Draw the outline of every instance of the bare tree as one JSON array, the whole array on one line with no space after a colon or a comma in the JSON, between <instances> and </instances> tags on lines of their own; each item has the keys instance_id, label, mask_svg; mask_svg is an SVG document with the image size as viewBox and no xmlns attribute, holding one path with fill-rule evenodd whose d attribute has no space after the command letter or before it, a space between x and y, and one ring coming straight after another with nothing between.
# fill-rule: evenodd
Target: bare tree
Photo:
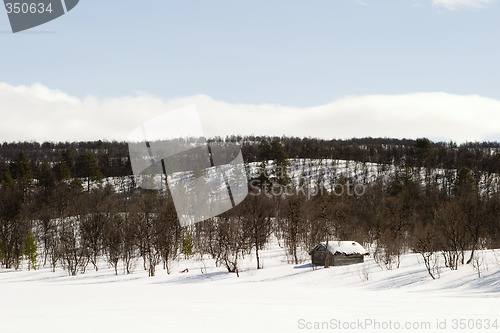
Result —
<instances>
[{"instance_id":1,"label":"bare tree","mask_svg":"<svg viewBox=\"0 0 500 333\"><path fill-rule=\"evenodd\" d=\"M169 261L176 258L181 238L181 228L178 220L173 201L170 197L162 196L157 199L156 214L153 223L153 230L154 234L153 241L155 249L160 255L163 262L163 267L170 275L170 268Z\"/></svg>"},{"instance_id":2,"label":"bare tree","mask_svg":"<svg viewBox=\"0 0 500 333\"><path fill-rule=\"evenodd\" d=\"M243 249L247 248L248 243L244 236L241 219L237 218L232 220L228 215L220 217L220 221L217 225L217 247L218 251L216 260L219 264L223 264L230 273L236 273L239 278L238 262Z\"/></svg>"},{"instance_id":3,"label":"bare tree","mask_svg":"<svg viewBox=\"0 0 500 333\"><path fill-rule=\"evenodd\" d=\"M442 250L445 261L445 265L452 270L457 270L459 265L464 263L465 250L470 242L466 224L467 219L457 200L451 200L444 203L438 210L436 215L438 232L440 236L440 241L442 245Z\"/></svg>"},{"instance_id":4,"label":"bare tree","mask_svg":"<svg viewBox=\"0 0 500 333\"><path fill-rule=\"evenodd\" d=\"M434 227L430 225L426 226L419 226L418 230L414 238L413 252L420 254L424 260L424 264L426 268L428 273L432 279L436 279L436 277L439 277L439 270L437 254L439 251L438 236L436 235L436 231Z\"/></svg>"},{"instance_id":5,"label":"bare tree","mask_svg":"<svg viewBox=\"0 0 500 333\"><path fill-rule=\"evenodd\" d=\"M257 269L261 269L262 267L259 253L268 241L272 228L271 229L272 204L267 196L261 193L260 195L249 195L244 202L240 204L239 208L242 212L243 218L242 216L243 223L242 227L251 245L250 245L249 249L255 249L257 265Z\"/></svg>"},{"instance_id":6,"label":"bare tree","mask_svg":"<svg viewBox=\"0 0 500 333\"><path fill-rule=\"evenodd\" d=\"M59 250L63 267L67 270L69 275L75 276L80 268L83 271L88 261L86 255L84 248L82 246L81 236L79 232L79 222L78 218L67 218L62 220L61 219L60 242Z\"/></svg>"},{"instance_id":7,"label":"bare tree","mask_svg":"<svg viewBox=\"0 0 500 333\"><path fill-rule=\"evenodd\" d=\"M302 236L307 228L307 224L303 217L302 207L304 206L305 197L294 195L295 196L290 196L283 199L283 203L279 212L278 219L279 230L284 240L288 255L290 255L294 263L297 264L300 262L299 257L299 249Z\"/></svg>"},{"instance_id":8,"label":"bare tree","mask_svg":"<svg viewBox=\"0 0 500 333\"><path fill-rule=\"evenodd\" d=\"M148 271L149 276L155 276L156 266L160 263L161 257L161 253L155 245L156 234L155 236L155 224L158 218L156 214L158 202L156 193L152 191L144 191L135 198L135 205L131 206L133 210L129 215L132 220L137 224L137 245L143 260L143 269Z\"/></svg>"},{"instance_id":9,"label":"bare tree","mask_svg":"<svg viewBox=\"0 0 500 333\"><path fill-rule=\"evenodd\" d=\"M124 235L123 233L124 229L123 225L125 222L125 218L120 214L115 213L110 215L106 222L104 229L103 242L103 246L105 250L108 262L111 264L114 269L116 276L118 273L118 264L120 260L123 253L124 243Z\"/></svg>"}]
</instances>

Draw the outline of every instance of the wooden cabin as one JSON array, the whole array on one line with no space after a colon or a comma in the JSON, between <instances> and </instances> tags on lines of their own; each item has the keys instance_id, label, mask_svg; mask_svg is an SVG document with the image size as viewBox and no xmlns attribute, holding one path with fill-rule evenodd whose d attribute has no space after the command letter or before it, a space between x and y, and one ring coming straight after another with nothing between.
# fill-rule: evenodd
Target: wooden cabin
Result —
<instances>
[{"instance_id":1,"label":"wooden cabin","mask_svg":"<svg viewBox=\"0 0 500 333\"><path fill-rule=\"evenodd\" d=\"M322 242L315 246L309 253L311 256L312 264L316 266L323 266L327 267L332 266L342 266L356 264L364 262L364 256L369 254L362 245L354 241L330 241L328 242Z\"/></svg>"}]
</instances>

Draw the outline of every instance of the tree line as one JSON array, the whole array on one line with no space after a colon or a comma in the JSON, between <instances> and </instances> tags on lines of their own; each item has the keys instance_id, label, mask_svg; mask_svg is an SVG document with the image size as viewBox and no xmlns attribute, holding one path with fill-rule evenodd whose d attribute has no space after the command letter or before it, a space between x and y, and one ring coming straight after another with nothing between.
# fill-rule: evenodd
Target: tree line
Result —
<instances>
[{"instance_id":1,"label":"tree line","mask_svg":"<svg viewBox=\"0 0 500 333\"><path fill-rule=\"evenodd\" d=\"M437 254L444 256L446 266L455 271L460 265L474 263L475 253L486 248L498 248L500 244L500 194L494 186L488 187L485 181L497 182L496 169L487 165L497 157L497 145L469 145L436 144L426 139L410 140L368 139L336 141L327 143L323 140L288 138L229 137L219 141L240 141L247 164L264 171L271 164L289 172L258 172L256 178L249 173L250 195L235 209L187 228L180 226L172 199L168 192L157 192L132 188L122 193L100 180L113 174L106 171L110 165L120 165L124 174L116 177L130 177L130 162L122 143L5 144L1 147L12 153L1 155L0 214L0 263L3 268L50 266L54 270L62 268L72 275L85 272L89 268L99 270L99 260L105 259L118 275L121 266L124 273L131 273L138 266L154 276L158 267L163 267L169 274L172 261L180 258L210 256L217 264L238 275L239 260L251 254L256 256L256 268L265 268L259 254L273 236L285 248L289 262L297 264L306 259L305 253L322 240L353 240L372 245L374 259L389 269L399 267L401 256L410 251L420 253L431 276L436 277L435 263ZM346 192L338 193L329 184L352 187L361 182L350 174L333 174L328 182L321 178L315 183L319 194L312 196L298 190L291 195L276 195L269 192L269 187L299 186L291 179L290 158L343 159L359 162L360 174L369 174L369 163L383 159L390 170L362 183L365 188L361 196ZM445 183L436 171L446 165L454 165L444 173ZM301 179L313 177L304 163ZM374 149L379 144L387 156ZM351 154L355 151L365 152L357 157ZM440 165L439 160L446 157L447 162Z\"/></svg>"},{"instance_id":2,"label":"tree line","mask_svg":"<svg viewBox=\"0 0 500 333\"><path fill-rule=\"evenodd\" d=\"M327 159L345 160L402 166L419 167L437 169L458 169L464 167L470 168L475 174L479 172L500 173L500 142L471 142L460 144L453 142L433 142L426 138L413 139L361 138L341 140L337 139L329 140L314 138L254 136L234 136L209 138L207 142L231 142L240 144L245 163L277 159L281 153L281 146L289 158ZM51 164L59 162L64 152L76 156L86 151L90 151L96 156L104 177L120 177L132 174L130 163L127 143L116 141L89 141L87 142L5 142L0 145L0 170L1 174L9 168L9 164L17 159L20 153L24 154L29 162L33 175L37 178L44 162Z\"/></svg>"}]
</instances>

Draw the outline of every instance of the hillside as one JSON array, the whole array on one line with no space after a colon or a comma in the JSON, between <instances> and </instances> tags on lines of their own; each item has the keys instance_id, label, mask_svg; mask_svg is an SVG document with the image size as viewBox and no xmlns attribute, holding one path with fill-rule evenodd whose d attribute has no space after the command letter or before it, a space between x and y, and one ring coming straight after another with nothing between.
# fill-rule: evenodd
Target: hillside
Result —
<instances>
[{"instance_id":1,"label":"hillside","mask_svg":"<svg viewBox=\"0 0 500 333\"><path fill-rule=\"evenodd\" d=\"M499 178L491 163L499 156L496 143L455 144L433 143L426 139L410 140L373 139L334 140L328 141L314 139L250 137L227 137L225 141L241 143L250 194L237 207L217 216L208 216L203 223L189 226L179 224L178 206L172 193L172 185L180 184L180 195L185 194L185 213L197 206L209 206L222 200L215 192L199 198L200 202L190 202L195 193L190 193L190 182L197 181L207 184L215 180L212 168L199 171L180 172L169 176L170 188L155 192L138 188L139 177L134 177L127 173L113 176L108 171L118 160L124 172L129 158L124 143L112 142L50 143L22 143L2 145L3 172L0 187L0 268L19 268L22 261L29 258L33 266L63 267L72 276L96 264L97 258L106 256L113 266L141 257L154 277L156 266L174 260L188 240L195 254L213 256L230 271L237 271L237 262L242 253L262 248L273 234L285 245L289 259L299 264L298 253L325 239L353 239L376 246L376 252L386 266L399 266L401 255L412 251L432 257L442 252L451 270L473 262L475 250L500 248L500 205ZM211 140L213 147L224 144L224 140L218 138ZM327 156L350 156L350 159L335 159ZM179 139L173 143L189 144ZM316 158L299 158L295 156L312 156ZM440 165L458 168L434 167Z\"/></svg>"}]
</instances>

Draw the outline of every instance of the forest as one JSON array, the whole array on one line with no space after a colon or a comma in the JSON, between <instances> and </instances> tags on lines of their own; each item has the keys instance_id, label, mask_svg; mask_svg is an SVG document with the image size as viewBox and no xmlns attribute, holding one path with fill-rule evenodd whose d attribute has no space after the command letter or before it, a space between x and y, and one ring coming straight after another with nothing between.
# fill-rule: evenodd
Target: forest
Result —
<instances>
[{"instance_id":1,"label":"forest","mask_svg":"<svg viewBox=\"0 0 500 333\"><path fill-rule=\"evenodd\" d=\"M162 268L169 274L172 261L184 258L209 256L230 272L238 273L238 260L247 255L256 255L256 269L264 268L258 254L274 236L286 250L288 262L296 264L307 261L307 252L319 242L329 240L355 240L367 246L376 261L388 269L398 269L402 255L410 252L419 253L431 277L436 278L435 262L438 255L445 257L445 266L455 271L462 265L475 264L475 253L483 249L500 248L500 143L490 142L457 144L453 142L433 142L425 138L415 139L364 138L345 140L329 140L289 137L230 136L211 138L208 144L239 143L248 173L250 195L231 211L184 228L180 225L172 198L168 191L161 192L137 188L132 172L127 142L17 142L0 144L0 269L35 269L42 267L66 270L69 275L84 274L87 269L98 269L103 260L119 274L129 274L139 266L153 276ZM322 194L312 196L296 190L293 195L270 195L270 187L297 187L302 185L294 181L293 174L300 174L300 181L314 176ZM312 173L310 164L320 165L325 161L343 161L344 165L355 165L355 173L345 169L329 172L341 164L329 163ZM110 184L109 179L125 185L118 188ZM257 172L270 167L282 172ZM352 190L361 184L363 192ZM348 188L339 193L338 188Z\"/></svg>"}]
</instances>

